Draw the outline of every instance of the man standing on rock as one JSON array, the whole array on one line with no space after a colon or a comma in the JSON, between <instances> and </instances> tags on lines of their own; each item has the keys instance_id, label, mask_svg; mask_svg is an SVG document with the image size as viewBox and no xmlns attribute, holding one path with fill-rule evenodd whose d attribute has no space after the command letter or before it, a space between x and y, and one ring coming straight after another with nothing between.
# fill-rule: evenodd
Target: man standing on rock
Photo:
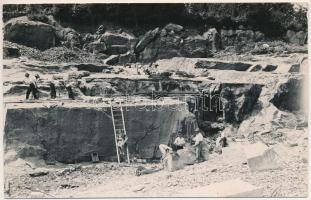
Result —
<instances>
[{"instance_id":1,"label":"man standing on rock","mask_svg":"<svg viewBox=\"0 0 311 200\"><path fill-rule=\"evenodd\" d=\"M195 132L195 136L191 139L196 143L192 146L195 147L196 151L196 161L197 163L203 160L202 150L202 146L203 140L204 140L203 135L198 127L197 129L196 127Z\"/></svg>"},{"instance_id":2,"label":"man standing on rock","mask_svg":"<svg viewBox=\"0 0 311 200\"><path fill-rule=\"evenodd\" d=\"M34 99L38 99L37 92L36 84L36 80L32 78L31 79L29 73L27 73L26 72L25 77L24 83L28 86L26 94L26 100L30 99L29 98L30 93L32 93L32 94L34 98Z\"/></svg>"},{"instance_id":3,"label":"man standing on rock","mask_svg":"<svg viewBox=\"0 0 311 200\"><path fill-rule=\"evenodd\" d=\"M49 86L50 84L50 95L51 99L55 99L56 97L56 91L55 82L53 78L50 80Z\"/></svg>"}]
</instances>

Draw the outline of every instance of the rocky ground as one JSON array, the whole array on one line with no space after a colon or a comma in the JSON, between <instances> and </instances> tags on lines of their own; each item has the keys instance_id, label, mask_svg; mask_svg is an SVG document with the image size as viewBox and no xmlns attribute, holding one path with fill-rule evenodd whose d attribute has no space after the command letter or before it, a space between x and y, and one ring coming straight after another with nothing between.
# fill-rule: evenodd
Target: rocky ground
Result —
<instances>
[{"instance_id":1,"label":"rocky ground","mask_svg":"<svg viewBox=\"0 0 311 200\"><path fill-rule=\"evenodd\" d=\"M239 25L234 30L224 27L220 30L210 27L202 32L186 28L177 24L170 23L162 27L154 27L141 35L135 35L125 29L110 29L100 25L95 33L81 33L71 28L62 26L51 16L45 16L46 22L40 21L24 16L7 20L4 29L4 74L3 88L5 101L10 111L7 118L5 133L5 196L14 198L89 197L181 197L182 191L237 178L263 189L262 197L306 197L308 186L307 123L308 55L306 42L307 32L289 32L283 41L269 40L263 33ZM161 168L160 162L144 164L135 163L118 165L114 162L64 164L59 162L74 163L71 157L80 156L83 148L91 144L99 148L109 147L110 149L100 149L102 153L111 153L114 147L111 123L111 118L107 118L106 124L92 119L103 114L101 110L92 109L100 106L109 106L109 101L117 96L130 94L138 98L137 102L149 105L152 91L157 91L157 98L172 96L176 94L202 94L203 91L221 96L223 113L199 113L196 117L187 110L185 116L178 113L173 113L175 117L161 113L144 115L131 115L134 119L126 119L127 126L139 128L132 129L133 135L141 136L147 131L142 131L146 124L156 121L162 126L154 138L148 136L142 150L156 146L160 143L167 143L181 120L184 135L190 132L193 124L187 124L186 116L190 115L203 131L213 140L222 133L229 129L229 147L241 138L250 142L263 142L273 148L278 154L278 169L251 172L245 160L237 164L229 159L212 151L209 160L174 172L161 171L136 177L135 172L138 166ZM40 100L24 102L26 86L23 82L25 72L41 75L39 82ZM46 165L42 158L45 151L53 149L60 155L67 154L54 165ZM77 100L70 102L65 87L66 83L71 83ZM52 101L49 96L51 82L56 83L57 99ZM51 143L44 147L37 138L51 138ZM110 145L103 146L103 139ZM157 154L149 149L149 154ZM106 140L107 134L112 142Z\"/></svg>"},{"instance_id":2,"label":"rocky ground","mask_svg":"<svg viewBox=\"0 0 311 200\"><path fill-rule=\"evenodd\" d=\"M308 189L308 160L306 152L308 140L306 129L300 138L291 138L298 141L296 145L288 144L286 141L273 146L279 157L279 168L271 170L251 172L246 163L235 164L229 160L223 159L222 155L216 154L211 154L209 160L201 163L187 166L183 169L173 172L168 172L163 170L150 174L139 176L135 176L135 171L139 165L148 168L155 167L159 168L162 164L122 164L103 162L95 164L91 163L85 163L66 165L58 163L54 166L47 166L42 163L28 159L27 161L20 159L11 164L5 168L5 178L11 182L9 193L8 197L16 198L25 197L49 198L54 197L62 198L77 197L172 197L180 197L181 192L187 189L205 186L210 184L238 178L255 186L263 188L262 197L306 197ZM29 176L35 172L45 172L48 174L35 177Z\"/></svg>"}]
</instances>

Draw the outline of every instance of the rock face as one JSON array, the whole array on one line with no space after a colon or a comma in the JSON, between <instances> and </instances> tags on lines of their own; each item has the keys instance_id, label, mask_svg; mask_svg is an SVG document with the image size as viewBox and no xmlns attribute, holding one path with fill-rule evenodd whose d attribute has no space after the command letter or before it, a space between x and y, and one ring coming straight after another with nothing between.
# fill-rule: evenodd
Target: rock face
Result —
<instances>
[{"instance_id":1,"label":"rock face","mask_svg":"<svg viewBox=\"0 0 311 200\"><path fill-rule=\"evenodd\" d=\"M89 43L84 46L84 49L92 53L102 53L106 51L107 49L107 48L104 42L96 41Z\"/></svg>"},{"instance_id":2,"label":"rock face","mask_svg":"<svg viewBox=\"0 0 311 200\"><path fill-rule=\"evenodd\" d=\"M301 105L302 90L303 84L303 79L301 78L292 78L287 81L288 82L282 83L280 84L276 93L271 101L277 108L281 110L296 111L300 109Z\"/></svg>"},{"instance_id":3,"label":"rock face","mask_svg":"<svg viewBox=\"0 0 311 200\"><path fill-rule=\"evenodd\" d=\"M34 147L45 150L31 152L39 152L38 155L30 155L42 157L44 152L55 157L56 161L67 163L72 163L90 159L90 153L95 151L99 153L101 159L107 159L116 155L112 122L110 118L110 108L107 107L103 108L89 107L62 107L48 108L44 107L28 108L13 108L7 110L4 141L5 141L5 151L13 150L23 146ZM176 107L174 109L152 110L149 106L140 107L127 107L125 113L125 122L129 139L129 149L132 154L136 154L143 158L150 158L156 156L160 156L160 153L156 151L159 144L167 144L171 133L176 131L177 121L182 118L184 110L180 109L181 107L178 105L169 105L170 108Z\"/></svg>"},{"instance_id":4,"label":"rock face","mask_svg":"<svg viewBox=\"0 0 311 200\"><path fill-rule=\"evenodd\" d=\"M56 39L55 28L52 26L41 22L28 20L27 17L20 17L11 20L7 22L4 26L4 39L7 40L27 46L37 48L41 50L44 50L49 48L55 46Z\"/></svg>"},{"instance_id":5,"label":"rock face","mask_svg":"<svg viewBox=\"0 0 311 200\"><path fill-rule=\"evenodd\" d=\"M151 31L148 31L140 40L137 44L134 51L136 53L138 53L144 50L147 45L153 40L154 40L157 35L159 32L159 28L157 28Z\"/></svg>"},{"instance_id":6,"label":"rock face","mask_svg":"<svg viewBox=\"0 0 311 200\"><path fill-rule=\"evenodd\" d=\"M260 32L256 31L255 32L251 30L227 30L223 29L222 31L221 29L221 38L222 44L224 47L229 46L235 46L240 44L243 43L245 44L251 42L255 42L260 41L264 39L264 34Z\"/></svg>"},{"instance_id":7,"label":"rock face","mask_svg":"<svg viewBox=\"0 0 311 200\"><path fill-rule=\"evenodd\" d=\"M248 85L230 84L231 85L223 84L221 94L220 93L222 100L225 119L226 122L233 123L237 123L242 122L247 115L250 114L260 95L262 88L262 86L258 85L251 85L253 84Z\"/></svg>"},{"instance_id":8,"label":"rock face","mask_svg":"<svg viewBox=\"0 0 311 200\"><path fill-rule=\"evenodd\" d=\"M60 41L63 41L64 45L71 48L76 47L81 47L80 36L81 35L74 30L75 29L69 28L57 28L56 33L57 36Z\"/></svg>"},{"instance_id":9,"label":"rock face","mask_svg":"<svg viewBox=\"0 0 311 200\"><path fill-rule=\"evenodd\" d=\"M198 58L207 57L207 52L208 52L205 38L199 35L195 35L197 36L190 36L185 39L184 38L183 45L181 51L181 55L185 57L191 57Z\"/></svg>"},{"instance_id":10,"label":"rock face","mask_svg":"<svg viewBox=\"0 0 311 200\"><path fill-rule=\"evenodd\" d=\"M238 130L238 134L241 135L245 135L243 136L247 137L254 135L252 134L263 135L267 133L272 133L276 132L277 129L282 128L288 128L292 129L296 126L297 122L297 120L295 116L291 113L278 110L274 105L270 104L270 105L265 108L264 108L258 113L257 113L243 121L240 126ZM251 129L248 127L252 127Z\"/></svg>"},{"instance_id":11,"label":"rock face","mask_svg":"<svg viewBox=\"0 0 311 200\"><path fill-rule=\"evenodd\" d=\"M137 41L135 37L130 35L130 34L123 32L121 34L119 33L105 32L100 38L100 42L104 42L107 48L106 54L113 55L123 54L131 50L131 49L136 42Z\"/></svg>"},{"instance_id":12,"label":"rock face","mask_svg":"<svg viewBox=\"0 0 311 200\"><path fill-rule=\"evenodd\" d=\"M140 54L139 60L146 62L154 61L158 59L162 59L176 57L184 57L205 58L210 56L217 51L221 49L221 38L218 32L215 28L210 29L202 35L198 34L196 31L186 30L182 26L175 24L167 24L163 29L159 30L159 28L147 32L138 43L135 48L135 52Z\"/></svg>"},{"instance_id":13,"label":"rock face","mask_svg":"<svg viewBox=\"0 0 311 200\"><path fill-rule=\"evenodd\" d=\"M307 36L308 34L306 32L302 31L297 32L290 30L288 30L286 34L286 40L290 42L291 43L297 44L299 45L303 45L307 43Z\"/></svg>"}]
</instances>

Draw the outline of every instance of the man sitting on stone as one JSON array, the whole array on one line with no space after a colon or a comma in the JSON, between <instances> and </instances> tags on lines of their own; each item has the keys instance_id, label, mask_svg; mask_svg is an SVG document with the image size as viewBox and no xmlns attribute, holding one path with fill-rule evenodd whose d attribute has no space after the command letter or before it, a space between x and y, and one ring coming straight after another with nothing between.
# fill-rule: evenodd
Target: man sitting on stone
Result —
<instances>
[{"instance_id":1,"label":"man sitting on stone","mask_svg":"<svg viewBox=\"0 0 311 200\"><path fill-rule=\"evenodd\" d=\"M202 133L199 128L196 128L195 130L195 134L192 139L192 140L196 143L192 146L195 147L196 153L196 162L198 163L202 161L203 160L204 160L202 152L202 145L204 138Z\"/></svg>"},{"instance_id":2,"label":"man sitting on stone","mask_svg":"<svg viewBox=\"0 0 311 200\"><path fill-rule=\"evenodd\" d=\"M174 142L174 146L176 150L183 149L186 143L186 142L183 136L182 135L181 131L179 131L176 138Z\"/></svg>"}]
</instances>

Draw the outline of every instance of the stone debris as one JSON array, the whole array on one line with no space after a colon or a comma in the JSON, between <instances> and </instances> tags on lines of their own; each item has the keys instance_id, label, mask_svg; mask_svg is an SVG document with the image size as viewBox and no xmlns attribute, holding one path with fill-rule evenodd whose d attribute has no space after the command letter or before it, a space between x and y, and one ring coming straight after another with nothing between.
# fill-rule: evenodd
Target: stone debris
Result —
<instances>
[{"instance_id":1,"label":"stone debris","mask_svg":"<svg viewBox=\"0 0 311 200\"><path fill-rule=\"evenodd\" d=\"M224 198L231 197L262 197L262 194L263 188L254 186L246 182L236 179L234 180L229 180L222 182L216 183L206 186L196 188L187 190L182 193L182 197L220 197Z\"/></svg>"}]
</instances>

